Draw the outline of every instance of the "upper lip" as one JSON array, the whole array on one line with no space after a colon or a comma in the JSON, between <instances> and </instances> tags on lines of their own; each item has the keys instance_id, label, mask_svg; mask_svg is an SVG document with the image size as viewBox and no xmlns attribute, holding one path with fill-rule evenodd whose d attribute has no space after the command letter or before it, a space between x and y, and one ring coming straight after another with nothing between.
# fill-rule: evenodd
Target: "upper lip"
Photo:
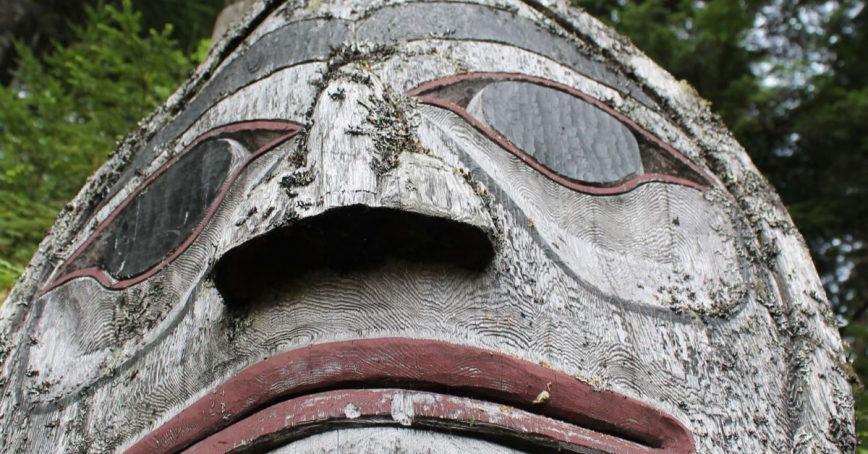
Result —
<instances>
[{"instance_id":1,"label":"upper lip","mask_svg":"<svg viewBox=\"0 0 868 454\"><path fill-rule=\"evenodd\" d=\"M380 338L320 344L297 349L274 356L243 370L147 435L127 450L127 454L148 453L176 453L219 432L244 424L243 418L253 419L254 412L288 404L312 406L301 399L316 394L323 398L342 402L374 391L335 395L336 390L370 390L376 388L394 388L430 391L485 400L513 408L541 421L571 425L583 435L575 439L554 440L559 443L613 453L693 453L694 447L692 435L677 419L644 403L608 390L600 390L567 374L498 352L437 341L400 338ZM323 411L315 414L322 421L348 417ZM538 398L544 389L551 397L541 404ZM281 418L282 429L286 429L291 422L288 416L285 421ZM461 417L453 414L441 418L454 420Z\"/></svg>"}]
</instances>

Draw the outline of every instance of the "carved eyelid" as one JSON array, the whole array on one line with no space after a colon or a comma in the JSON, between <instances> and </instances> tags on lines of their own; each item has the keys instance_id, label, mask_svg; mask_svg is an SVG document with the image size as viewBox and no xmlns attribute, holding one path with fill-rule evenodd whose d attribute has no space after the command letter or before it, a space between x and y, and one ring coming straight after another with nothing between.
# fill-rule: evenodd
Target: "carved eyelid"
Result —
<instances>
[{"instance_id":1,"label":"carved eyelid","mask_svg":"<svg viewBox=\"0 0 868 454\"><path fill-rule=\"evenodd\" d=\"M627 192L646 182L663 182L682 185L701 190L714 186L714 180L704 171L686 157L630 119L598 100L576 89L545 79L520 74L498 73L472 73L428 82L407 93L416 97L423 103L447 109L460 116L477 130L506 150L548 178L570 189L580 192L599 195L613 195ZM537 90L555 93L562 99L571 99L574 104L583 104L585 110L595 110L596 119L611 122L630 132L630 137L624 136L627 140L635 139L641 151L642 166L639 173L621 175L622 179L615 181L586 181L568 176L562 171L547 166L544 161L518 146L508 135L496 130L483 119L468 111L483 94L487 88L509 82L527 85ZM571 155L559 157L573 159ZM563 155L565 151L557 150Z\"/></svg>"},{"instance_id":2,"label":"carved eyelid","mask_svg":"<svg viewBox=\"0 0 868 454\"><path fill-rule=\"evenodd\" d=\"M51 280L38 294L40 296L62 284L79 277L92 277L107 289L120 290L136 284L150 277L174 260L189 247L213 216L226 194L243 170L253 161L296 135L303 127L294 123L282 121L252 121L228 125L214 129L203 134L191 143L180 153L162 166L146 179L117 206L111 212L65 262ZM219 183L219 191L205 207L205 211L195 228L186 235L180 244L165 252L164 257L141 272L129 277L117 277L105 269L106 258L99 249L110 234L111 226L127 206L150 189L180 161L189 156L201 145L207 145L214 142L222 142L242 144L246 152L243 158L236 161ZM88 256L88 251L96 258ZM86 263L80 264L80 259Z\"/></svg>"}]
</instances>

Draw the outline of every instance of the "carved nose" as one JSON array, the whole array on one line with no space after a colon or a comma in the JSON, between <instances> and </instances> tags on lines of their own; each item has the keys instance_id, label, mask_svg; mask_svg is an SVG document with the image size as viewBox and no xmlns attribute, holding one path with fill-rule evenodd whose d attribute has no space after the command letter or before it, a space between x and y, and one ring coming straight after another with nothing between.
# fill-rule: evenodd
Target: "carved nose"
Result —
<instances>
[{"instance_id":1,"label":"carved nose","mask_svg":"<svg viewBox=\"0 0 868 454\"><path fill-rule=\"evenodd\" d=\"M318 174L315 183L319 192L316 197L322 200L325 209L356 204L376 204L379 191L378 179L393 163L394 150L389 150L378 139L388 132L379 133L375 128L382 127L394 128L400 120L393 118L389 126L377 122L377 117L386 107L383 85L376 78L363 70L357 69L353 72L338 76L323 89L315 105L308 137L308 161Z\"/></svg>"},{"instance_id":2,"label":"carved nose","mask_svg":"<svg viewBox=\"0 0 868 454\"><path fill-rule=\"evenodd\" d=\"M324 210L355 205L391 208L454 220L486 230L491 229L491 221L478 194L456 170L437 157L429 156L414 134L419 118L411 98L387 91L377 77L364 69L355 65L330 81L320 95L313 112L308 143L308 158L317 172L316 189Z\"/></svg>"},{"instance_id":3,"label":"carved nose","mask_svg":"<svg viewBox=\"0 0 868 454\"><path fill-rule=\"evenodd\" d=\"M369 71L356 67L334 76L321 92L312 112L307 144L307 161L315 180L308 186L315 209L288 225L279 227L230 250L220 258L214 269L214 281L228 305L256 298L264 289L303 273L326 267L344 270L374 266L391 258L446 263L470 269L482 269L494 256L493 223L477 190L454 168L425 149L416 136L416 109L411 99L392 93Z\"/></svg>"}]
</instances>

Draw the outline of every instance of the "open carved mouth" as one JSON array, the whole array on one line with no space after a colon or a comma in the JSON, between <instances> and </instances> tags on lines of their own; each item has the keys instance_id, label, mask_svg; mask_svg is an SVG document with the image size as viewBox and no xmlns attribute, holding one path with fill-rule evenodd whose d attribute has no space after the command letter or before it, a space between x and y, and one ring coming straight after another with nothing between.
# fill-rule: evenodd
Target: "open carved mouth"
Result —
<instances>
[{"instance_id":1,"label":"open carved mouth","mask_svg":"<svg viewBox=\"0 0 868 454\"><path fill-rule=\"evenodd\" d=\"M276 229L232 249L219 259L213 270L214 282L226 304L233 308L243 307L280 283L285 283L318 269L327 268L344 272L375 267L393 258L418 262L441 263L469 270L483 270L492 260L495 253L494 244L487 232L475 226L447 219L388 208L378 208L356 205L332 209L319 215L293 222L290 226Z\"/></svg>"},{"instance_id":2,"label":"open carved mouth","mask_svg":"<svg viewBox=\"0 0 868 454\"><path fill-rule=\"evenodd\" d=\"M129 448L126 453L261 453L310 435L343 428L382 426L406 426L489 440L495 443L533 452L619 453L669 453L686 454L694 452L693 436L677 419L646 404L611 391L599 389L572 376L501 353L437 341L385 338L320 344L271 357L238 373Z\"/></svg>"}]
</instances>

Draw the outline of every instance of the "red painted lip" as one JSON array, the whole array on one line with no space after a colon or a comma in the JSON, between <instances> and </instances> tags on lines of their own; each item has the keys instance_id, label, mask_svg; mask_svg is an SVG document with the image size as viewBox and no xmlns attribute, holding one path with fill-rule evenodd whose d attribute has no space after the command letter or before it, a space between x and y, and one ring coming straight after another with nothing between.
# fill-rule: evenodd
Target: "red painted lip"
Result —
<instances>
[{"instance_id":1,"label":"red painted lip","mask_svg":"<svg viewBox=\"0 0 868 454\"><path fill-rule=\"evenodd\" d=\"M497 352L429 340L382 338L320 344L280 354L244 369L127 449L126 454L153 453L173 454L190 447L189 452L228 452L239 446L250 447L279 439L283 442L326 430L336 425L373 424L400 425L391 412L397 395L405 408L413 408L414 425L459 428L471 433L494 430L501 436L536 440L541 444L582 452L693 454L693 436L677 419L641 402L607 390L599 390L569 375ZM543 403L534 403L544 389L551 397Z\"/></svg>"}]
</instances>

